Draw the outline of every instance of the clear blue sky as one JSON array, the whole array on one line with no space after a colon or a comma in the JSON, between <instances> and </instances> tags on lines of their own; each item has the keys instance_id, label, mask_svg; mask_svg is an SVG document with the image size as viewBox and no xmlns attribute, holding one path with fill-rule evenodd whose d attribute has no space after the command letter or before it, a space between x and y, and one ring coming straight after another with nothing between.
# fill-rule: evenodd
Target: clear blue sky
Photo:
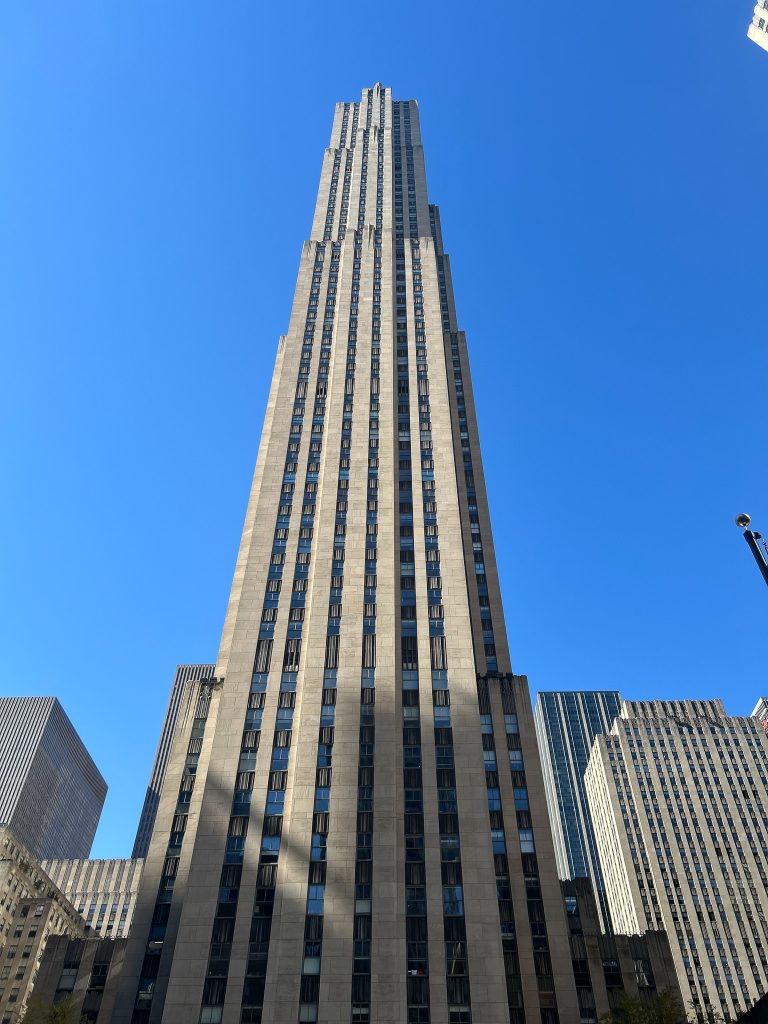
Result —
<instances>
[{"instance_id":1,"label":"clear blue sky","mask_svg":"<svg viewBox=\"0 0 768 1024\"><path fill-rule=\"evenodd\" d=\"M765 291L768 56L745 38L753 0L702 0L694 6L654 0L627 9L602 0L572 8L525 2L356 5L351 16L324 4L85 2L3 3L0 16L0 341L2 352L0 552L0 693L58 695L111 786L94 854L128 855L175 664L215 659L278 335L286 329L301 243L307 235L335 100L352 100L378 79L420 102L432 200L441 205L447 249L452 253L460 321L468 332L513 660L535 688L618 688L629 697L724 697L730 711L744 714L765 690L768 593L732 520L744 509L768 532Z\"/></svg>"}]
</instances>

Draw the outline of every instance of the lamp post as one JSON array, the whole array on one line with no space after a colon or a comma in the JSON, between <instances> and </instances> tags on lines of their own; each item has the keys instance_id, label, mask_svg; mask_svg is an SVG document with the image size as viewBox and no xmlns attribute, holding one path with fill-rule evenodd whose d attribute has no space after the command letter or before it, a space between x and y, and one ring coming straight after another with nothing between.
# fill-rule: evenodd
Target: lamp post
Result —
<instances>
[{"instance_id":1,"label":"lamp post","mask_svg":"<svg viewBox=\"0 0 768 1024\"><path fill-rule=\"evenodd\" d=\"M765 582L768 586L768 549L765 541L760 533L749 529L751 519L748 514L743 513L737 516L735 522L738 527L742 529L744 538L752 553Z\"/></svg>"}]
</instances>

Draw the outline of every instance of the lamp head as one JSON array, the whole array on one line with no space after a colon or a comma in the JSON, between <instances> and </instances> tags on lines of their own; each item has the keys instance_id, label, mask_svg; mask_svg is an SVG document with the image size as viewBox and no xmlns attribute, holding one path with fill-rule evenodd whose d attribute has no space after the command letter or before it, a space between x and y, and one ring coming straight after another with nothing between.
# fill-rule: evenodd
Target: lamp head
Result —
<instances>
[{"instance_id":1,"label":"lamp head","mask_svg":"<svg viewBox=\"0 0 768 1024\"><path fill-rule=\"evenodd\" d=\"M751 522L751 519L749 515L745 513L742 513L737 516L735 520L736 525L740 528L744 529L748 528Z\"/></svg>"}]
</instances>

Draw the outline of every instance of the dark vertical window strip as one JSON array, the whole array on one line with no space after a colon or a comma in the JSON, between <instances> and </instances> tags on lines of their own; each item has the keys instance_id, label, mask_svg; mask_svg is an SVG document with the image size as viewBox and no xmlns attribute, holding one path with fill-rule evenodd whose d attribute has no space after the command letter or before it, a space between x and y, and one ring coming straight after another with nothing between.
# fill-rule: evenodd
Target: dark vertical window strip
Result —
<instances>
[{"instance_id":1,"label":"dark vertical window strip","mask_svg":"<svg viewBox=\"0 0 768 1024\"><path fill-rule=\"evenodd\" d=\"M520 746L518 719L512 680L508 677L501 677L500 682L505 728L505 744L513 787L516 823L521 852L521 862L525 884L527 907L533 947L534 967L537 979L542 1017L549 1024L557 1024L558 1017L553 973L533 830L525 771Z\"/></svg>"},{"instance_id":2,"label":"dark vertical window strip","mask_svg":"<svg viewBox=\"0 0 768 1024\"><path fill-rule=\"evenodd\" d=\"M411 466L411 441L404 233L403 224L401 117L405 104L394 103L393 121L396 339L400 561L402 706L403 712L405 882L407 1024L430 1024L430 1011L425 851L424 840L422 754L419 696L413 524L413 490Z\"/></svg>"},{"instance_id":3,"label":"dark vertical window strip","mask_svg":"<svg viewBox=\"0 0 768 1024\"><path fill-rule=\"evenodd\" d=\"M257 872L257 885L249 937L249 949L241 1005L241 1020L246 1024L259 1024L261 1017L281 835L285 792L292 734L296 681L300 658L306 588L311 556L317 484L320 465L331 336L335 304L330 282L338 265L338 246L331 246L328 290L322 330L318 376L313 407L295 567L277 713L271 753L268 786ZM264 638L260 632L259 645L266 638L269 644L268 657L260 659L257 651L238 774L236 782L216 918L200 1024L214 1024L222 1018L230 951L219 943L230 943L234 928L255 773L256 749L248 748L248 713L263 707L271 656L272 637ZM296 474L316 321L307 317L288 452L291 471ZM287 529L293 504L293 491L281 497L276 535ZM318 295L327 246L318 247L313 276L310 303ZM270 627L273 634L280 589L269 603L265 600L261 630ZM278 567L282 578L282 560Z\"/></svg>"},{"instance_id":4,"label":"dark vertical window strip","mask_svg":"<svg viewBox=\"0 0 768 1024\"><path fill-rule=\"evenodd\" d=\"M405 134L411 263L420 438L421 479L430 643L439 828L447 993L449 1024L471 1024L471 999L464 902L460 836L448 675L441 582L438 513L435 492L426 332L423 302L423 277L417 221L416 190L409 107L405 105Z\"/></svg>"},{"instance_id":5,"label":"dark vertical window strip","mask_svg":"<svg viewBox=\"0 0 768 1024\"><path fill-rule=\"evenodd\" d=\"M504 822L498 785L497 755L493 730L488 684L486 680L478 679L478 696L481 724L483 752L486 770L486 784L500 923L510 1024L525 1024L525 1018L514 910L511 896L509 863Z\"/></svg>"},{"instance_id":6,"label":"dark vertical window strip","mask_svg":"<svg viewBox=\"0 0 768 1024\"><path fill-rule=\"evenodd\" d=\"M359 293L361 250L356 236L351 293L351 305L346 357L345 388L337 484L336 510L332 556L332 571L329 601L320 727L317 758L311 843L300 992L299 1021L317 1020L319 1007L319 987L321 974L327 839L329 824L336 693L340 630L343 605L344 558L347 523L353 404L358 323L356 313ZM363 142L363 165L367 164L368 137L366 132ZM335 252L335 276L337 281L341 246ZM352 150L356 139L357 114L353 123ZM345 196L348 203L349 181L348 176L345 180Z\"/></svg>"},{"instance_id":7,"label":"dark vertical window strip","mask_svg":"<svg viewBox=\"0 0 768 1024\"><path fill-rule=\"evenodd\" d=\"M509 877L509 866L498 782L498 769L492 729L489 705L485 714L481 698L481 715L490 819L509 1006L510 1024L522 1024L524 1018L517 943ZM463 483L466 490L472 543L475 581L480 609L485 659L488 672L493 677L498 668L474 478L462 371L457 332L450 332L451 358L463 464ZM528 908L542 1015L545 1011L553 1024L557 1016L551 972L551 963L535 853L522 853L527 894L538 892L538 897L528 898ZM516 787L516 814L522 849L533 848L533 836L527 798L527 786ZM450 330L450 311L448 302L446 270L443 255L436 256L443 327ZM431 211L430 220L432 237L438 252L435 214ZM507 744L514 742L514 734L507 733ZM518 801L526 807L518 809Z\"/></svg>"},{"instance_id":8,"label":"dark vertical window strip","mask_svg":"<svg viewBox=\"0 0 768 1024\"><path fill-rule=\"evenodd\" d=\"M174 885L188 820L188 816L210 704L212 688L201 683L192 728L166 855L155 904L132 1017L132 1024L147 1024L149 1017L169 917Z\"/></svg>"},{"instance_id":9,"label":"dark vertical window strip","mask_svg":"<svg viewBox=\"0 0 768 1024\"><path fill-rule=\"evenodd\" d=\"M479 602L485 661L488 672L497 672L498 665L489 598L482 540L480 528L464 390L464 386L457 332L450 331L451 321L447 290L447 274L443 255L439 252L434 208L430 208L430 226L436 254L441 311L444 331L450 335L451 367L456 400L462 456L462 467L458 482L466 489L473 554L473 567Z\"/></svg>"},{"instance_id":10,"label":"dark vertical window strip","mask_svg":"<svg viewBox=\"0 0 768 1024\"><path fill-rule=\"evenodd\" d=\"M534 963L540 995L540 1009L551 1024L555 1024L557 1013L550 955L528 799L521 753L520 761L510 759L515 797L515 809L526 888L528 914L534 953ZM464 485L466 490L473 552L474 571L480 609L485 660L489 675L495 678L498 668L475 486L458 337L457 332L450 332L451 354L462 453ZM509 881L509 869L498 784L498 768L493 747L486 747L486 776L495 860L511 1024L517 1024L524 1019ZM513 696L510 683L504 692L509 711L505 709L506 741L509 749L520 750ZM450 313L447 296L446 268L443 256L437 255L437 265L443 326L450 329ZM432 211L430 227L437 250L436 221ZM493 743L493 735L483 731L484 744Z\"/></svg>"},{"instance_id":11,"label":"dark vertical window strip","mask_svg":"<svg viewBox=\"0 0 768 1024\"><path fill-rule=\"evenodd\" d=\"M375 681L377 538L378 525L379 389L380 323L377 318L372 321L371 350L371 380L369 400L368 479L366 521L366 554L365 559L363 643L359 737L355 872L355 899L353 925L353 953L351 1003L351 1024L367 1024L370 1020L372 928L373 821L374 805ZM373 284L375 293L381 289L381 246L378 238L375 243ZM383 135L380 129L377 151L377 197L383 186ZM367 128L370 129L373 90L369 90ZM379 113L379 126L384 129L384 101L382 96ZM365 200L361 194L359 228L363 226Z\"/></svg>"},{"instance_id":12,"label":"dark vertical window strip","mask_svg":"<svg viewBox=\"0 0 768 1024\"><path fill-rule=\"evenodd\" d=\"M300 660L305 600L313 537L317 484L319 474L336 288L331 286L338 278L339 245L332 245L328 292L322 331L320 359L313 412L298 547L289 615L288 633L282 669L280 698L273 747L257 877L257 887L249 940L249 953L242 999L241 1021L253 1024L261 1020L273 905L280 845L284 797L290 753L296 681Z\"/></svg>"},{"instance_id":13,"label":"dark vertical window strip","mask_svg":"<svg viewBox=\"0 0 768 1024\"><path fill-rule=\"evenodd\" d=\"M354 110L350 143L345 155L345 167L343 183L341 204L339 212L339 219L338 240L342 241L345 237L349 203L349 198L353 165L353 157L356 144L359 118L359 104L354 104Z\"/></svg>"}]
</instances>

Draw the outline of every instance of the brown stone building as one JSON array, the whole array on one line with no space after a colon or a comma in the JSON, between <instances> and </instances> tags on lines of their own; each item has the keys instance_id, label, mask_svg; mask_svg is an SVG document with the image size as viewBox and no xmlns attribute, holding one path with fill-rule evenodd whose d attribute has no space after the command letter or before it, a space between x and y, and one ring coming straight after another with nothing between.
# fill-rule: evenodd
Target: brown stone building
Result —
<instances>
[{"instance_id":1,"label":"brown stone building","mask_svg":"<svg viewBox=\"0 0 768 1024\"><path fill-rule=\"evenodd\" d=\"M7 828L0 828L0 1024L15 1024L23 1017L49 936L56 934L80 937L84 934L85 924L72 905L62 894L30 853Z\"/></svg>"}]
</instances>

